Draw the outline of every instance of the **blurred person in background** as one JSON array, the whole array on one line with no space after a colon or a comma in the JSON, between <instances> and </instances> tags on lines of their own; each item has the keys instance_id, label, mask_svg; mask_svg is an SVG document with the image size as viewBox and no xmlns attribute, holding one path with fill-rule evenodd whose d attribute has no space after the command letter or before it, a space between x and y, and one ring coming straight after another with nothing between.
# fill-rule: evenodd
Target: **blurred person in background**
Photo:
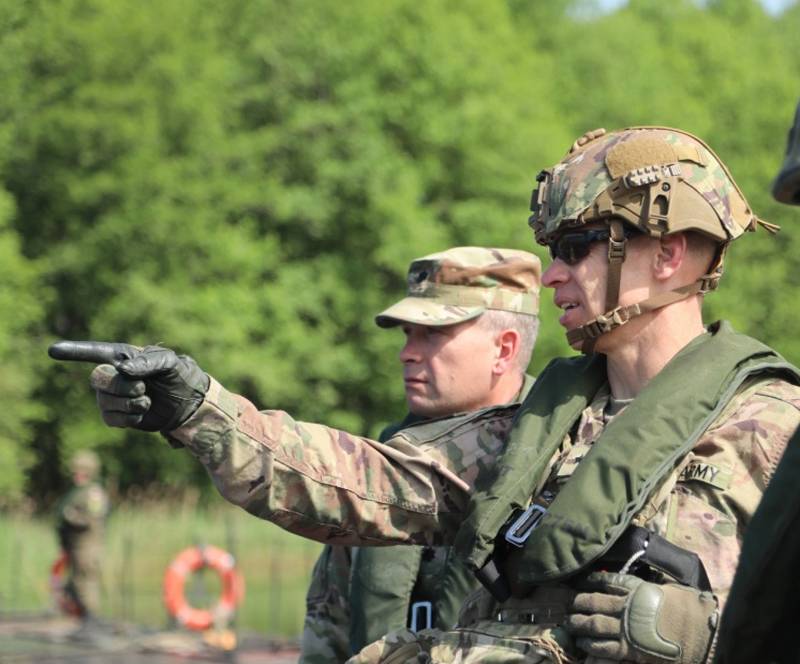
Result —
<instances>
[{"instance_id":1,"label":"blurred person in background","mask_svg":"<svg viewBox=\"0 0 800 664\"><path fill-rule=\"evenodd\" d=\"M69 462L73 486L60 502L57 508L56 530L61 547L68 557L68 578L64 590L68 600L73 604L81 622L78 635L91 633L101 625L98 619L104 549L105 524L109 509L109 500L106 492L99 483L100 463L98 456L90 450L80 450L73 455Z\"/></svg>"},{"instance_id":2,"label":"blurred person in background","mask_svg":"<svg viewBox=\"0 0 800 664\"><path fill-rule=\"evenodd\" d=\"M485 417L487 409L507 404L518 405L529 391L533 379L525 373L530 361L538 330L538 300L541 268L539 259L531 253L516 250L470 247L459 247L413 260L407 273L408 295L377 316L376 323L382 328L402 327L406 342L400 352L408 413L403 420L384 429L378 439L383 442L405 428L421 439L433 438L441 431ZM341 662L391 630L407 628L417 631L434 627L447 629L455 625L462 601L480 585L472 572L454 557L452 548L424 546L352 548L327 544L316 564L307 597L307 610L301 644L303 664ZM471 300L480 301L487 288L503 292L505 284L517 284L521 296L498 301L492 309L464 305ZM434 274L436 287L451 291L431 297Z\"/></svg>"}]
</instances>

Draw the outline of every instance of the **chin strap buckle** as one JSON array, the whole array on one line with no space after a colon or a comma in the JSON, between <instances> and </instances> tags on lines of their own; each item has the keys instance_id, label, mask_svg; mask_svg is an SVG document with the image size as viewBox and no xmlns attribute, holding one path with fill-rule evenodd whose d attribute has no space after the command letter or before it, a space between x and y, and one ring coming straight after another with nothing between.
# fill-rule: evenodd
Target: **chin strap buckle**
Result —
<instances>
[{"instance_id":1,"label":"chin strap buckle","mask_svg":"<svg viewBox=\"0 0 800 664\"><path fill-rule=\"evenodd\" d=\"M624 231L623 223L618 219L612 219L609 223L608 258L609 263L620 263L624 262L626 254L626 237Z\"/></svg>"},{"instance_id":2,"label":"chin strap buckle","mask_svg":"<svg viewBox=\"0 0 800 664\"><path fill-rule=\"evenodd\" d=\"M634 317L641 313L638 303L627 307L618 307L604 314L600 315L594 320L579 328L584 331L584 337L593 339L627 323Z\"/></svg>"},{"instance_id":3,"label":"chin strap buckle","mask_svg":"<svg viewBox=\"0 0 800 664\"><path fill-rule=\"evenodd\" d=\"M589 340L593 342L602 335L612 330L625 324L635 317L642 313L642 309L638 303L624 307L618 307L604 314L598 316L593 320L581 326L567 332L567 340L570 345ZM584 352L591 352L590 348Z\"/></svg>"},{"instance_id":4,"label":"chin strap buckle","mask_svg":"<svg viewBox=\"0 0 800 664\"><path fill-rule=\"evenodd\" d=\"M611 263L620 263L624 261L626 253L626 241L624 235L621 240L617 240L612 237L609 237L608 253L608 261Z\"/></svg>"},{"instance_id":5,"label":"chin strap buckle","mask_svg":"<svg viewBox=\"0 0 800 664\"><path fill-rule=\"evenodd\" d=\"M712 273L703 275L699 280L699 294L703 295L716 290L722 275L721 270L719 270Z\"/></svg>"}]
</instances>

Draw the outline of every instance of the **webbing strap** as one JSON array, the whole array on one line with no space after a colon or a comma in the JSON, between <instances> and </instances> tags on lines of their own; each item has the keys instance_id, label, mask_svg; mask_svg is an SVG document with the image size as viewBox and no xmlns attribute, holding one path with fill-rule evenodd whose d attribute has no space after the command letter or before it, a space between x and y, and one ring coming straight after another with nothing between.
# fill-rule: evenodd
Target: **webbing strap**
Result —
<instances>
[{"instance_id":1,"label":"webbing strap","mask_svg":"<svg viewBox=\"0 0 800 664\"><path fill-rule=\"evenodd\" d=\"M626 239L623 224L620 220L614 218L609 221L608 258L608 271L606 288L605 311L611 311L617 308L621 283L622 265L625 259L626 249ZM581 350L586 355L593 353L597 337L590 336L583 339Z\"/></svg>"},{"instance_id":2,"label":"webbing strap","mask_svg":"<svg viewBox=\"0 0 800 664\"><path fill-rule=\"evenodd\" d=\"M596 340L599 336L625 324L637 316L650 312L700 293L705 293L714 288L719 278L715 275L704 275L702 278L693 283L658 295L638 303L624 307L617 307L585 324L567 332L567 339L570 345L587 340Z\"/></svg>"},{"instance_id":3,"label":"webbing strap","mask_svg":"<svg viewBox=\"0 0 800 664\"><path fill-rule=\"evenodd\" d=\"M618 302L621 279L622 264L625 259L625 255L626 239L624 234L622 222L617 219L613 219L609 223L608 260L609 264L606 294L606 306L605 308L608 312L618 306Z\"/></svg>"}]
</instances>

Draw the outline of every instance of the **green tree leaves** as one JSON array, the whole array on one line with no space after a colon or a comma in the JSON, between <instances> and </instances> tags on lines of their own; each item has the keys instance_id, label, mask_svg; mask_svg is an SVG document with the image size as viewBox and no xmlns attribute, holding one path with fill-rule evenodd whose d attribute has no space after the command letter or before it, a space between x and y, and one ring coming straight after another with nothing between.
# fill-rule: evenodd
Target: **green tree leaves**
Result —
<instances>
[{"instance_id":1,"label":"green tree leaves","mask_svg":"<svg viewBox=\"0 0 800 664\"><path fill-rule=\"evenodd\" d=\"M204 481L191 460L137 433L108 430L97 420L83 367L56 366L43 358L47 341L60 337L163 343L192 354L206 370L265 407L284 407L295 415L373 434L403 413L398 367L399 334L377 330L372 317L402 294L409 260L459 243L534 248L526 220L530 189L537 170L556 161L576 137L591 127L665 123L696 131L721 153L758 213L785 226L779 243L762 232L734 246L721 292L709 298L709 314L722 315L800 360L788 290L797 278L793 211L773 204L766 189L778 165L800 80L794 45L797 8L777 20L753 2L669 3L634 2L608 15L586 2L433 1L258 2L71 0L21 3L0 1L0 272L0 400L13 406L0 427L0 500L17 499L28 472L28 490L43 500L60 487L60 457L83 445L97 448L122 489L138 483ZM547 293L534 369L554 354L569 352Z\"/></svg>"}]
</instances>

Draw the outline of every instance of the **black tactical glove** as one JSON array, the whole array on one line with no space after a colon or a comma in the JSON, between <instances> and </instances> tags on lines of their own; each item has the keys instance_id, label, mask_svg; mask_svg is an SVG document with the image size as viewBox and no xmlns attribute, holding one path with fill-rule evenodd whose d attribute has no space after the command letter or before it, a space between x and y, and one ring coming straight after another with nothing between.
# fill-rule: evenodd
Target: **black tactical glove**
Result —
<instances>
[{"instance_id":1,"label":"black tactical glove","mask_svg":"<svg viewBox=\"0 0 800 664\"><path fill-rule=\"evenodd\" d=\"M169 432L182 424L200 407L209 385L209 379L190 356L177 356L172 350L157 346L149 346L142 349L127 344L96 342L61 341L50 346L49 353L53 359L111 363L98 365L91 374L90 381L97 394L97 400L104 422L110 426L135 428L148 431Z\"/></svg>"},{"instance_id":2,"label":"black tactical glove","mask_svg":"<svg viewBox=\"0 0 800 664\"><path fill-rule=\"evenodd\" d=\"M580 589L588 591L577 594L570 608L565 626L576 639L577 646L592 656L617 661L628 661L640 664L701 664L706 661L716 628L718 615L716 599L709 593L673 583L659 584L647 582L631 574L596 572L591 574Z\"/></svg>"}]
</instances>

